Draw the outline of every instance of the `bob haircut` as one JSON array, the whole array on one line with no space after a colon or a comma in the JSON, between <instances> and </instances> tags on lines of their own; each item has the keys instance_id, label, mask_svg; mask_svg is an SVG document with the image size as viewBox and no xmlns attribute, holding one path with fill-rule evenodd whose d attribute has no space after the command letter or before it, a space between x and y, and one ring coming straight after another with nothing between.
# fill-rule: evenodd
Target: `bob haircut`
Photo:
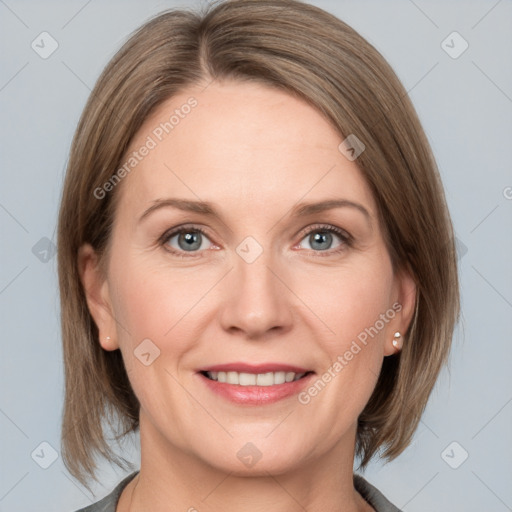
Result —
<instances>
[{"instance_id":1,"label":"bob haircut","mask_svg":"<svg viewBox=\"0 0 512 512\"><path fill-rule=\"evenodd\" d=\"M366 147L356 161L376 200L380 224L395 272L409 272L417 286L416 308L401 352L385 358L375 390L357 421L356 454L363 469L378 451L384 459L393 460L409 445L440 371L449 354L453 332L459 313L459 288L453 231L436 163L412 103L394 71L377 50L347 24L319 8L293 0L234 0L212 4L199 13L183 10L166 11L151 19L135 32L107 65L97 82L84 109L72 143L58 220L58 263L65 376L65 392L62 423L62 457L70 473L85 485L89 476L95 479L97 454L122 467L127 461L110 447L105 434L106 419L118 439L138 430L140 405L132 389L119 350L108 352L100 347L97 328L89 312L79 274L77 255L83 243L90 243L99 255L103 265L108 258L109 241L120 187L98 199L96 192L119 170L130 142L148 116L164 101L193 85L206 85L213 80L252 81L286 91L315 107L344 139L353 133Z\"/></svg>"}]
</instances>

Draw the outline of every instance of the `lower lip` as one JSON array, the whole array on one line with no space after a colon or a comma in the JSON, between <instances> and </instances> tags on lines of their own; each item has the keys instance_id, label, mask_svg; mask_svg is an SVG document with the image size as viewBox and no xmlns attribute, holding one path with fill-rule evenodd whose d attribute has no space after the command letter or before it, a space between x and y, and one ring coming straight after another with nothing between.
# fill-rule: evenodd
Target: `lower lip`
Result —
<instances>
[{"instance_id":1,"label":"lower lip","mask_svg":"<svg viewBox=\"0 0 512 512\"><path fill-rule=\"evenodd\" d=\"M298 394L309 383L310 379L315 374L309 374L299 380L286 383L269 386L244 386L218 382L219 381L212 380L200 373L199 377L203 380L210 390L234 403L242 405L265 405L274 403L278 401Z\"/></svg>"}]
</instances>

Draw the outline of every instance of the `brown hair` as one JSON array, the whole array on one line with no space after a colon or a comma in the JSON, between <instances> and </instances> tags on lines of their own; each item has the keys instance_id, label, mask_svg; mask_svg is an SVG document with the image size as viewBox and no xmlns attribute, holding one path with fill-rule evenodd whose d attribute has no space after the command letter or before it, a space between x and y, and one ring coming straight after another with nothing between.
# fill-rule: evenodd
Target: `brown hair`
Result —
<instances>
[{"instance_id":1,"label":"brown hair","mask_svg":"<svg viewBox=\"0 0 512 512\"><path fill-rule=\"evenodd\" d=\"M395 73L375 48L344 22L316 7L293 0L236 0L213 4L202 13L175 10L162 13L139 28L107 65L91 94L81 118L71 148L59 216L58 256L65 376L65 395L62 429L62 455L69 472L86 485L87 477L95 477L97 453L121 466L127 461L117 456L106 440L103 420L107 420L119 439L138 428L139 403L132 390L119 350L108 352L101 348L96 327L87 306L77 264L78 249L89 242L101 257L106 256L118 190L97 199L93 193L115 174L130 143L146 118L164 101L189 86L219 79L252 80L293 93L318 109L344 137L354 133L367 147L356 160L374 195L395 270L408 270L418 286L415 312L400 355L386 357L374 392L358 420L356 452L363 468L381 447L382 456L391 460L408 447L442 365L446 362L459 309L459 292L453 232L436 163L413 106Z\"/></svg>"}]
</instances>

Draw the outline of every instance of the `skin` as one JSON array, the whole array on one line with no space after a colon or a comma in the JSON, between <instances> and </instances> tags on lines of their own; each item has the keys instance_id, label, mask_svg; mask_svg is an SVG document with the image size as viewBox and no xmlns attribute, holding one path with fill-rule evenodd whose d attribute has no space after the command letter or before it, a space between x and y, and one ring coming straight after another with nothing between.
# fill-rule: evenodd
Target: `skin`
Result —
<instances>
[{"instance_id":1,"label":"skin","mask_svg":"<svg viewBox=\"0 0 512 512\"><path fill-rule=\"evenodd\" d=\"M288 94L262 85L236 82L214 82L207 87L192 87L161 105L138 131L129 151L140 148L158 125L192 96L199 104L138 164L113 193L120 194L105 273L101 272L94 249L84 244L79 255L81 274L90 310L99 329L101 346L106 350L121 350L133 389L140 402L141 473L123 491L117 512L188 510L193 507L200 512L338 510L349 512L373 510L353 488L352 476L357 418L371 395L384 358L396 352L392 344L394 331L406 331L412 316L416 291L410 275L394 273L378 219L375 201L355 161L348 161L337 148L343 139L317 110ZM239 406L211 392L196 372L202 366L239 361L251 363L278 362L309 368L321 376L366 328L371 326L397 301L403 308L307 405L299 403L296 396L263 406ZM201 227L207 232L198 251L183 251L176 236L159 244L159 238L171 228L186 224ZM157 199L172 198L211 202L221 218L170 207L157 208L139 222L139 218ZM368 213L368 217L356 207L344 206L300 217L292 213L298 202L317 202L341 198L361 205ZM337 227L351 235L350 244L333 234L320 251L306 229L316 227L312 234L324 231L318 224ZM147 367L134 356L134 349L148 337L160 349L160 356ZM253 263L247 263L235 250L248 235L254 238L264 251ZM243 465L236 453L250 441L263 455L252 468Z\"/></svg>"}]
</instances>

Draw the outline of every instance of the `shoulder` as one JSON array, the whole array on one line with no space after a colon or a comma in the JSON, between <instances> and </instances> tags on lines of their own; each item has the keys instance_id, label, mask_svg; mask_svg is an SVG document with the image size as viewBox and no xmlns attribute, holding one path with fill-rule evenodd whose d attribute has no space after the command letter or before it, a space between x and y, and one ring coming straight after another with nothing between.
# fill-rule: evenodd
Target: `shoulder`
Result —
<instances>
[{"instance_id":1,"label":"shoulder","mask_svg":"<svg viewBox=\"0 0 512 512\"><path fill-rule=\"evenodd\" d=\"M138 473L138 470L125 478L119 483L111 493L99 501L75 512L115 512L117 503L121 494L123 490L128 484Z\"/></svg>"},{"instance_id":2,"label":"shoulder","mask_svg":"<svg viewBox=\"0 0 512 512\"><path fill-rule=\"evenodd\" d=\"M374 508L376 512L402 512L398 508L389 501L377 488L372 485L361 476L354 473L354 487L369 504Z\"/></svg>"}]
</instances>

